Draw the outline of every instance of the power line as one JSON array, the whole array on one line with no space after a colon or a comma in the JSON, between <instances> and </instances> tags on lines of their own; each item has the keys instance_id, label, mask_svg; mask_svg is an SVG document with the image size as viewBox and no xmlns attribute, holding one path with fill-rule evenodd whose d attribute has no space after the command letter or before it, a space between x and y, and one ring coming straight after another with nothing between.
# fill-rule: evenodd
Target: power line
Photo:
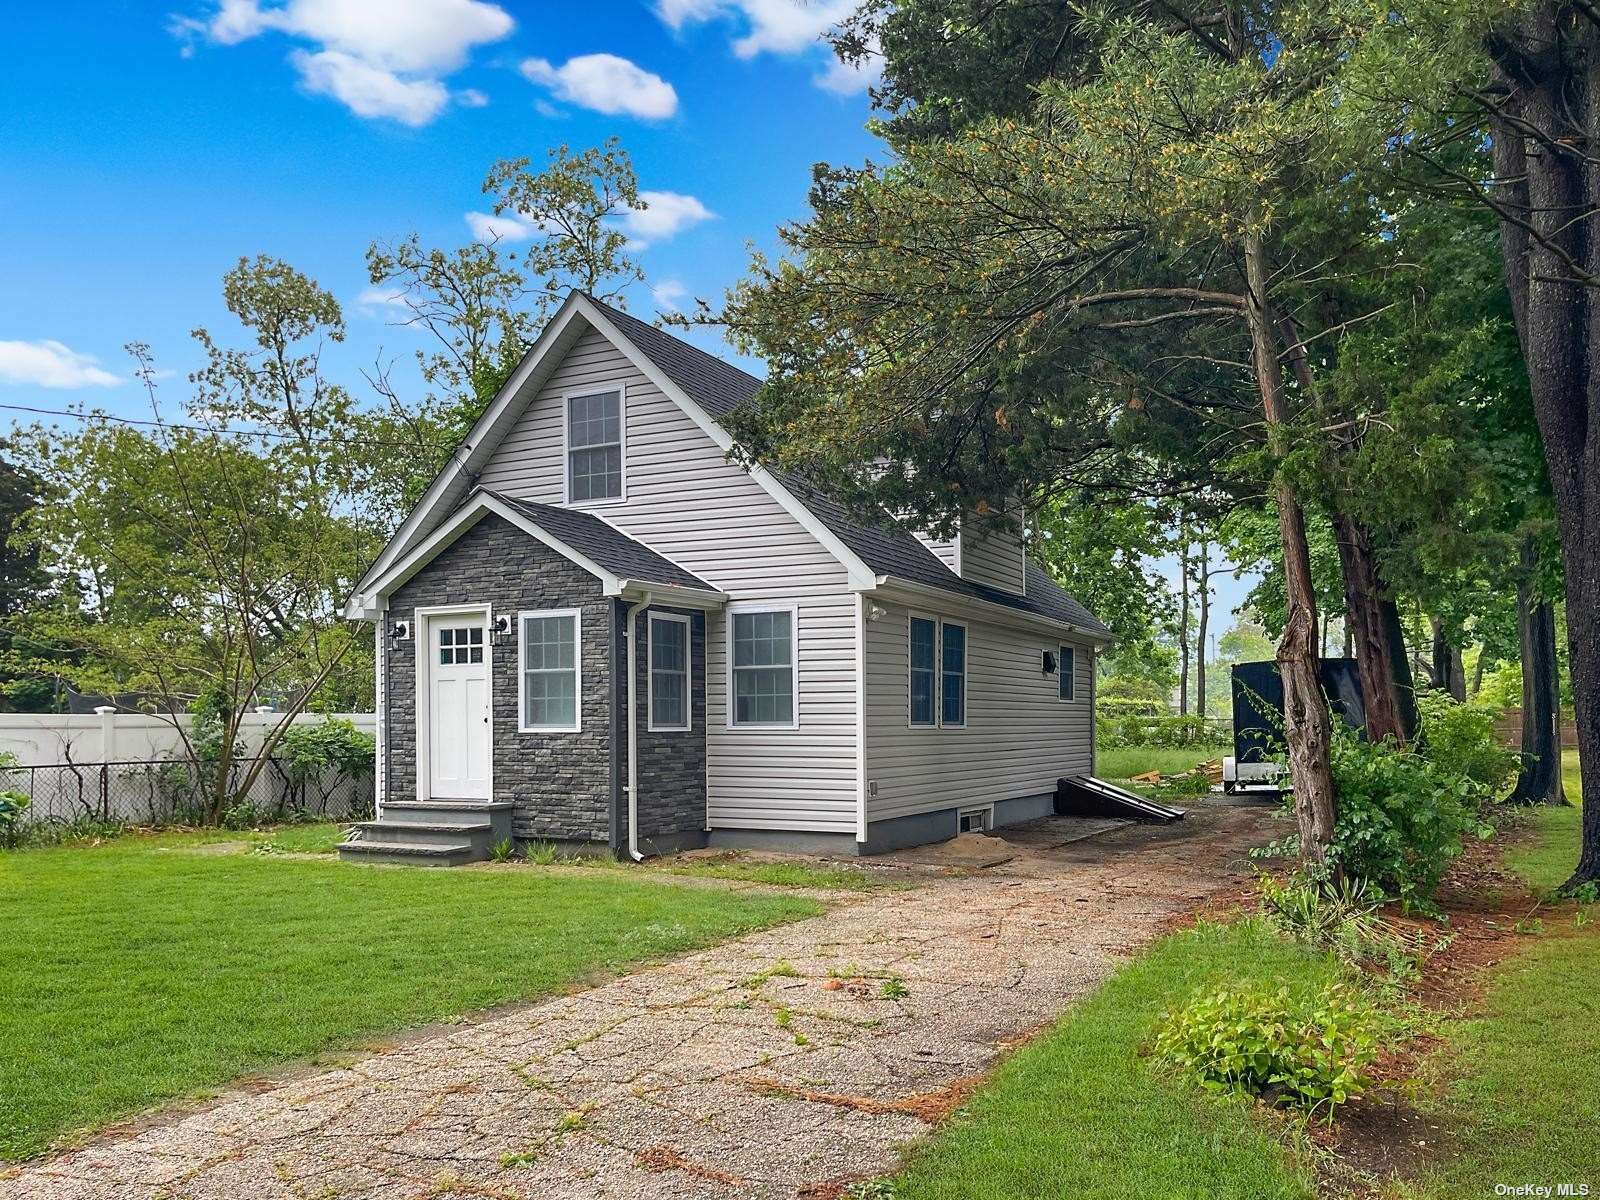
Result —
<instances>
[{"instance_id":1,"label":"power line","mask_svg":"<svg viewBox=\"0 0 1600 1200\"><path fill-rule=\"evenodd\" d=\"M387 439L307 434L261 430L218 429L205 426L148 419L127 418L100 412L83 412L10 404L0 404L0 409L84 421L100 421L140 427L152 427L167 430L182 430L221 436L298 441L327 444L378 446L414 450L421 448L420 442Z\"/></svg>"}]
</instances>

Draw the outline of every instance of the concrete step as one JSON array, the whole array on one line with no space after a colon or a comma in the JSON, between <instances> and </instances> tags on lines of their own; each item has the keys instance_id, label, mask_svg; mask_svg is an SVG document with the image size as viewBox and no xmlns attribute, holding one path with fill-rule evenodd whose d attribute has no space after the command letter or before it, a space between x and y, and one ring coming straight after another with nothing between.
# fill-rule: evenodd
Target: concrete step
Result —
<instances>
[{"instance_id":1,"label":"concrete step","mask_svg":"<svg viewBox=\"0 0 1600 1200\"><path fill-rule=\"evenodd\" d=\"M444 825L468 826L487 821L498 830L504 828L505 834L509 835L512 807L510 802L436 801L406 801L383 804L381 821L392 824Z\"/></svg>"},{"instance_id":2,"label":"concrete step","mask_svg":"<svg viewBox=\"0 0 1600 1200\"><path fill-rule=\"evenodd\" d=\"M494 841L492 824L486 821L474 824L394 822L387 819L357 823L352 828L358 831L357 840L372 843L409 843L447 845L467 842L476 850L487 851Z\"/></svg>"},{"instance_id":3,"label":"concrete step","mask_svg":"<svg viewBox=\"0 0 1600 1200\"><path fill-rule=\"evenodd\" d=\"M342 861L446 867L460 865L487 856L477 852L470 843L432 843L393 841L363 841L342 842L337 848Z\"/></svg>"}]
</instances>

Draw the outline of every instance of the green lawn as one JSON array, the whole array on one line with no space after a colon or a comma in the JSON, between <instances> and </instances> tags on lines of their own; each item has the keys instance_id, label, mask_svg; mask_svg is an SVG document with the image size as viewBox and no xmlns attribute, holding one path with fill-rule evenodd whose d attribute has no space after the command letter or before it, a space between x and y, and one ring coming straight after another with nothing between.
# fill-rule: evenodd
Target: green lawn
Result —
<instances>
[{"instance_id":1,"label":"green lawn","mask_svg":"<svg viewBox=\"0 0 1600 1200\"><path fill-rule=\"evenodd\" d=\"M1210 747L1196 747L1180 749L1166 749L1150 747L1122 747L1118 748L1102 748L1097 751L1096 773L1099 778L1110 780L1122 780L1153 770L1158 770L1165 774L1176 774L1188 771L1200 763L1215 760L1231 752L1228 748Z\"/></svg>"},{"instance_id":2,"label":"green lawn","mask_svg":"<svg viewBox=\"0 0 1600 1200\"><path fill-rule=\"evenodd\" d=\"M304 826L251 835L174 834L0 854L0 1159L32 1155L63 1134L100 1125L168 1099L201 1093L247 1073L390 1031L495 1004L545 995L628 966L821 909L816 901L792 896L706 889L623 872L463 871L373 868L266 853L206 851L202 843L226 839L316 850L327 845L331 827Z\"/></svg>"},{"instance_id":3,"label":"green lawn","mask_svg":"<svg viewBox=\"0 0 1600 1200\"><path fill-rule=\"evenodd\" d=\"M1261 1116L1243 1104L1211 1101L1165 1073L1140 1054L1162 1012L1183 1002L1202 985L1280 980L1293 988L1319 988L1336 973L1329 961L1299 949L1253 921L1224 926L1207 925L1168 937L1122 969L1051 1031L1017 1052L954 1120L911 1153L905 1174L894 1182L896 1200L1018 1200L1031 1197L1122 1198L1138 1195L1174 1200L1210 1198L1311 1198L1312 1181Z\"/></svg>"},{"instance_id":4,"label":"green lawn","mask_svg":"<svg viewBox=\"0 0 1600 1200\"><path fill-rule=\"evenodd\" d=\"M1444 1087L1434 1109L1457 1132L1451 1154L1433 1165L1413 1194L1442 1200L1467 1195L1490 1195L1495 1183L1600 1183L1600 1094L1594 1084L1600 1073L1600 992L1600 906L1588 906L1584 928L1572 930L1572 904L1554 905L1545 920L1549 933L1527 939L1527 949L1495 971L1475 1017L1447 1027L1447 1049L1434 1063ZM1507 862L1537 888L1555 888L1569 876L1577 857L1579 808L1538 811L1534 839L1509 853ZM1576 753L1568 751L1563 766L1568 797L1581 800Z\"/></svg>"}]
</instances>

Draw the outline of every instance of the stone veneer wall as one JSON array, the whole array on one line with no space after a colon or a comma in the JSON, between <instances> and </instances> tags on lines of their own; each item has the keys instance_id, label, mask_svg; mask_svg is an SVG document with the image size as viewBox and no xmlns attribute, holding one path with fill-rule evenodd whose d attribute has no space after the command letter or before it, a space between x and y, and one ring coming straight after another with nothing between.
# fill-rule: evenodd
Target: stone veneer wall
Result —
<instances>
[{"instance_id":1,"label":"stone veneer wall","mask_svg":"<svg viewBox=\"0 0 1600 1200\"><path fill-rule=\"evenodd\" d=\"M637 636L634 658L638 695L639 801L639 838L642 850L671 850L704 843L706 822L706 620L705 613L654 605L636 618ZM656 612L690 617L690 678L691 720L689 731L650 731L648 717L648 615ZM619 748L618 761L625 783L627 747L624 741Z\"/></svg>"},{"instance_id":2,"label":"stone veneer wall","mask_svg":"<svg viewBox=\"0 0 1600 1200\"><path fill-rule=\"evenodd\" d=\"M611 833L613 704L610 687L616 605L601 593L599 581L550 548L493 514L481 520L392 595L386 621L413 620L416 607L490 603L493 616L534 609L573 608L581 609L581 731L576 733L522 733L518 731L518 650L516 638L492 646L492 681L494 799L515 803L513 829L518 838L607 843ZM387 642L387 802L416 799L417 638L401 643Z\"/></svg>"}]
</instances>

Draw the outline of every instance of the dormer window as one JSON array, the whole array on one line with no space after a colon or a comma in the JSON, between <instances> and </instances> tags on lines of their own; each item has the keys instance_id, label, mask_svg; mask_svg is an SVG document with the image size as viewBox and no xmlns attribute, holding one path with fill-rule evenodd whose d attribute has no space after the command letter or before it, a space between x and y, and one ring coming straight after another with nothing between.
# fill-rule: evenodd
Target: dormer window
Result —
<instances>
[{"instance_id":1,"label":"dormer window","mask_svg":"<svg viewBox=\"0 0 1600 1200\"><path fill-rule=\"evenodd\" d=\"M570 503L623 498L623 393L620 389L567 397L567 498Z\"/></svg>"}]
</instances>

